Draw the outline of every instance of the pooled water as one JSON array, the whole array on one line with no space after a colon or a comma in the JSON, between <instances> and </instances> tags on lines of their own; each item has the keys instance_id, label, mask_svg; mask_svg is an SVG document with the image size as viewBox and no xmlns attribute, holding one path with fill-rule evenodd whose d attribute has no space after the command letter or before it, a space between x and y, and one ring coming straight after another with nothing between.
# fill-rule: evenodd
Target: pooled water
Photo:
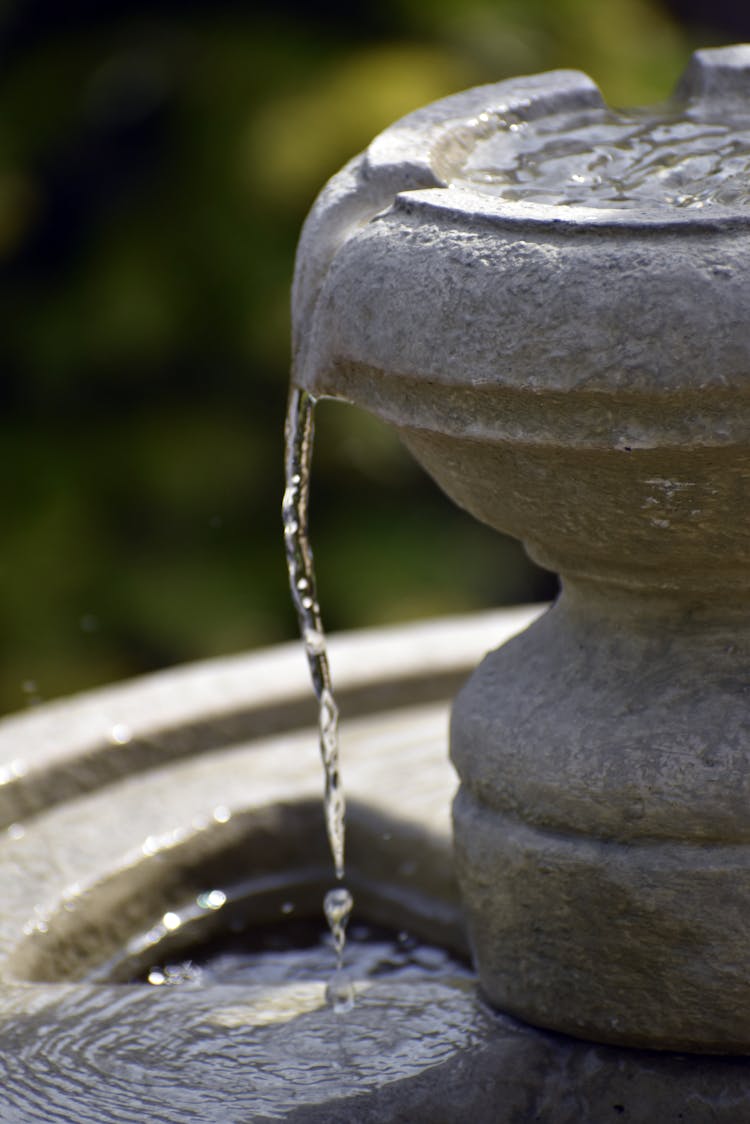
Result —
<instances>
[{"instance_id":1,"label":"pooled water","mask_svg":"<svg viewBox=\"0 0 750 1124\"><path fill-rule=\"evenodd\" d=\"M330 962L332 935L313 919L272 925L251 925L235 933L229 932L192 950L188 959L162 959L134 978L144 980L153 986L194 986L241 985L269 987L299 983L317 983L319 995L324 990L320 980ZM377 979L427 981L451 977L473 980L474 976L468 965L443 948L425 943L410 933L391 930L359 921L352 929L347 945L350 963L361 990L370 981Z\"/></svg>"},{"instance_id":2,"label":"pooled water","mask_svg":"<svg viewBox=\"0 0 750 1124\"><path fill-rule=\"evenodd\" d=\"M419 951L386 934L360 941L355 929L349 949L358 979L357 1001L344 1026L326 999L323 978L330 953L330 938L304 950L248 955L243 943L202 965L164 964L150 986L72 984L5 986L0 994L0 1060L3 1124L102 1124L102 1120L126 1124L183 1124L187 1120L213 1124L242 1120L280 1120L315 1113L316 1120L358 1119L339 1107L351 1098L382 1095L386 1107L377 1118L388 1119L387 1106L393 1104L390 1086L417 1081L431 1089L435 1066L466 1066L466 1051L494 1026L494 1019L477 1000L472 974L445 954L438 965L425 968Z\"/></svg>"},{"instance_id":3,"label":"pooled water","mask_svg":"<svg viewBox=\"0 0 750 1124\"><path fill-rule=\"evenodd\" d=\"M697 209L716 204L744 208L750 206L750 115L717 119L692 106L682 112L623 111L601 108L544 117L538 120L498 119L496 128L478 141L463 164L450 179L457 186L467 186L508 199L572 206L627 208L641 205Z\"/></svg>"},{"instance_id":4,"label":"pooled water","mask_svg":"<svg viewBox=\"0 0 750 1124\"><path fill-rule=\"evenodd\" d=\"M314 399L305 390L293 388L290 396L286 428L286 485L282 508L286 554L291 590L297 613L319 711L319 742L325 777L324 807L327 833L337 879L342 880L344 876L345 826L345 801L339 766L338 709L333 695L324 632L317 598L313 558L308 535L309 486L314 432ZM337 960L335 977L331 982L331 1002L338 1011L351 1006L353 992L342 973L346 926L352 907L352 897L344 887L336 887L326 895L324 910L333 934Z\"/></svg>"}]
</instances>

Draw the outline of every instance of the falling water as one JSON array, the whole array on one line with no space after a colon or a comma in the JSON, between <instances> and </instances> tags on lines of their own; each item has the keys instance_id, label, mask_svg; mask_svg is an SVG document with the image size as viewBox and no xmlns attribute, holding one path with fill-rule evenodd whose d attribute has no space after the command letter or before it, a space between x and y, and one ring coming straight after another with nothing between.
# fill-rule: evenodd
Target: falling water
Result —
<instances>
[{"instance_id":1,"label":"falling water","mask_svg":"<svg viewBox=\"0 0 750 1124\"><path fill-rule=\"evenodd\" d=\"M325 777L324 807L327 833L337 879L344 878L345 803L339 768L338 711L332 691L328 658L316 590L313 560L308 534L308 502L314 428L314 398L303 389L293 388L290 396L286 429L286 486L282 508L286 554L290 583L318 705L319 742ZM346 927L353 904L349 890L338 885L325 896L324 909L333 937L336 954L336 972L328 987L329 999L336 1010L347 1010L352 1004L352 987L342 974Z\"/></svg>"}]
</instances>

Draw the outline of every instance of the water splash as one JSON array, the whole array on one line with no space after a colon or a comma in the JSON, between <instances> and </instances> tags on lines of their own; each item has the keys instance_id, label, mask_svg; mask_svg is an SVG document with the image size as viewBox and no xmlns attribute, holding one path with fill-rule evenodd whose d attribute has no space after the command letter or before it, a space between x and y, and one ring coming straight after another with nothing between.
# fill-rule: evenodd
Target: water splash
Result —
<instances>
[{"instance_id":1,"label":"water splash","mask_svg":"<svg viewBox=\"0 0 750 1124\"><path fill-rule=\"evenodd\" d=\"M313 557L308 536L309 485L314 433L314 398L303 389L293 388L290 396L286 428L286 486L282 508L286 555L292 596L297 612L315 694L319 705L319 741L325 776L324 807L327 833L337 879L342 881L344 874L345 826L345 801L339 766L338 709L333 695L325 638L316 591ZM337 887L326 896L325 909L336 947L337 965L331 1000L336 1010L350 1006L350 995L341 995L343 957L346 925L352 908L352 897L344 887Z\"/></svg>"},{"instance_id":2,"label":"water splash","mask_svg":"<svg viewBox=\"0 0 750 1124\"><path fill-rule=\"evenodd\" d=\"M324 900L324 912L333 937L336 956L336 970L328 985L326 993L329 1002L337 1012L342 1013L351 1009L354 1002L354 990L351 982L344 972L343 967L344 951L346 939L346 928L351 912L353 904L352 896L345 887L336 887L327 893Z\"/></svg>"}]
</instances>

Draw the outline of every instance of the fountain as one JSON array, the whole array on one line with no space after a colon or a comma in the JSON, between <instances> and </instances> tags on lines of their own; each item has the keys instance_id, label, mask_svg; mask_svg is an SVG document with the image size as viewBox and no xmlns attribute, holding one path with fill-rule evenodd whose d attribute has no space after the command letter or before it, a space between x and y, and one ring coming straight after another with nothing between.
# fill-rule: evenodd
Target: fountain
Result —
<instances>
[{"instance_id":1,"label":"fountain","mask_svg":"<svg viewBox=\"0 0 750 1124\"><path fill-rule=\"evenodd\" d=\"M750 965L741 921L750 911L747 791L748 539L744 520L750 472L748 450L750 167L750 47L697 52L671 104L657 111L613 112L587 77L563 71L468 92L430 107L385 133L322 194L303 235L297 285L296 380L313 396L343 396L396 426L407 446L455 501L488 524L522 539L533 558L562 575L563 593L552 611L521 637L488 657L459 696L453 711L451 752L463 785L453 809L458 865L482 987L493 1004L534 1024L604 1042L663 1048L746 1052L750 1047Z\"/></svg>"},{"instance_id":2,"label":"fountain","mask_svg":"<svg viewBox=\"0 0 750 1124\"><path fill-rule=\"evenodd\" d=\"M747 542L742 516L750 469L746 405L749 280L750 46L697 52L673 101L653 112L608 110L590 79L576 72L555 72L466 92L416 112L381 135L324 189L302 233L295 282L294 405L332 395L360 405L392 425L448 494L479 518L522 539L535 558L562 574L563 592L557 604L333 638L330 680L306 551L292 543L293 575L319 700L327 707L320 728L331 816L321 810L317 723L302 652L295 646L174 670L34 710L0 728L0 1035L5 1063L2 1120L736 1121L749 1117L750 1064L749 966L743 927L749 908L745 670L749 656ZM253 931L319 915L332 868L325 827L342 871L333 686L342 716L343 773L347 792L346 884L355 898L354 924L376 927L372 941L352 944L354 1006L340 1014L326 1001L325 980L282 955L269 967L227 951L227 939L250 949ZM449 806L457 785L446 756L449 698L491 647L460 692L451 717L451 753L462 784L453 804L458 877L468 925L451 868ZM303 517L306 483L292 456L288 522ZM464 963L470 944L476 958L480 992ZM405 929L427 945L412 952L398 935Z\"/></svg>"}]
</instances>

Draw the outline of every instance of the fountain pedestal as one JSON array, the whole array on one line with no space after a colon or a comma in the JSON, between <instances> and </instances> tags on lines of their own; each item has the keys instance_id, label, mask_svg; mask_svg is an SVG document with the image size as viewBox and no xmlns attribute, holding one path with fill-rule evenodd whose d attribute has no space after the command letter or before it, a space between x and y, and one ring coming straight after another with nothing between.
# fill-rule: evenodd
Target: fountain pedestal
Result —
<instances>
[{"instance_id":1,"label":"fountain pedestal","mask_svg":"<svg viewBox=\"0 0 750 1124\"><path fill-rule=\"evenodd\" d=\"M458 696L452 715L452 756L463 781L454 809L455 838L464 896L472 915L475 946L485 991L496 1005L532 1022L600 1040L695 1050L747 1051L750 1001L744 919L750 904L750 841L748 837L748 682L750 638L747 610L569 585L553 609L517 639L487 657Z\"/></svg>"},{"instance_id":2,"label":"fountain pedestal","mask_svg":"<svg viewBox=\"0 0 750 1124\"><path fill-rule=\"evenodd\" d=\"M559 72L482 88L429 107L387 131L324 191L302 236L297 277L295 381L314 395L347 398L396 426L408 447L454 500L488 524L522 539L533 557L561 574L564 594L551 612L510 645L488 657L458 697L452 720L452 755L463 784L455 805L455 844L481 984L494 1004L542 1026L606 1042L698 1051L750 1052L750 961L742 921L750 912L750 692L750 504L750 47L697 52L670 107L627 115L608 110L585 75Z\"/></svg>"}]
</instances>

